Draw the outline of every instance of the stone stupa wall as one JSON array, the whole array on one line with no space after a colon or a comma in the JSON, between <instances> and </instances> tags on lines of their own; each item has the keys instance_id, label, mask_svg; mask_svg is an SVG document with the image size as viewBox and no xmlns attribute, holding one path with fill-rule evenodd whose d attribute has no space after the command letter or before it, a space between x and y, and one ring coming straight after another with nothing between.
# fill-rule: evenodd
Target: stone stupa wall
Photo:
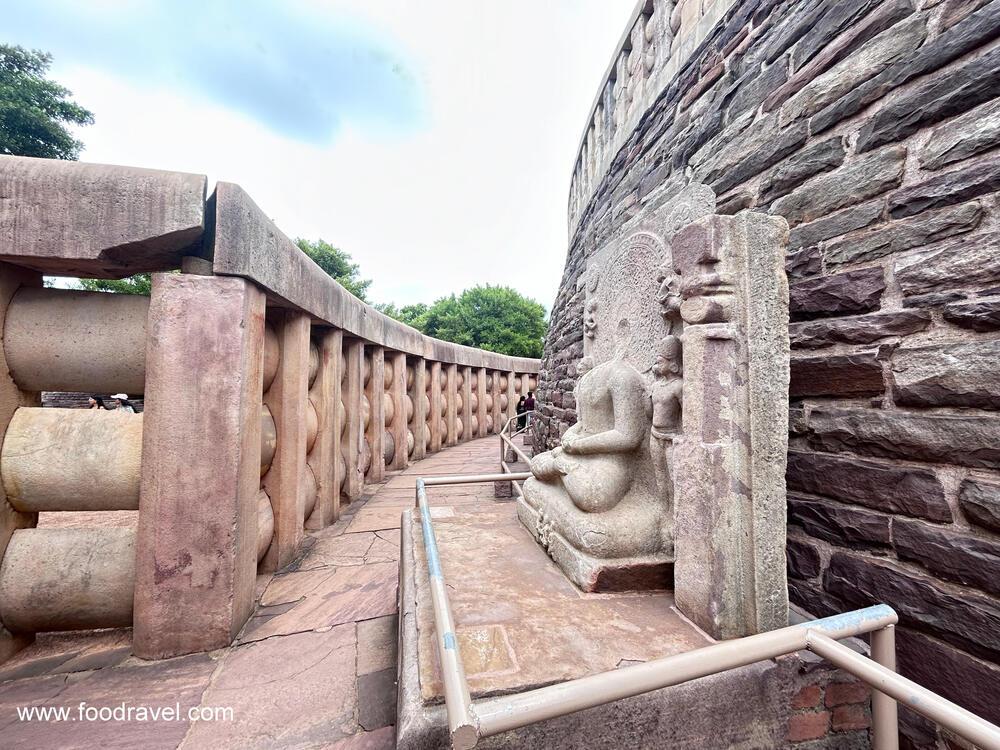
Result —
<instances>
[{"instance_id":1,"label":"stone stupa wall","mask_svg":"<svg viewBox=\"0 0 1000 750\"><path fill-rule=\"evenodd\" d=\"M996 723L1000 714L1000 626L1000 369L1000 236L997 232L1000 182L1000 1L966 0L651 0L637 5L602 82L583 135L569 190L569 248L540 373L536 450L553 447L576 418L576 364L583 352L584 292L578 282L591 254L642 221L690 181L704 182L718 193L720 214L749 209L783 215L792 227L787 262L791 294L791 438L788 464L789 582L791 601L820 616L883 601L900 612L899 656L901 672ZM934 730L905 710L905 731L915 747L935 747Z\"/></svg>"}]
</instances>

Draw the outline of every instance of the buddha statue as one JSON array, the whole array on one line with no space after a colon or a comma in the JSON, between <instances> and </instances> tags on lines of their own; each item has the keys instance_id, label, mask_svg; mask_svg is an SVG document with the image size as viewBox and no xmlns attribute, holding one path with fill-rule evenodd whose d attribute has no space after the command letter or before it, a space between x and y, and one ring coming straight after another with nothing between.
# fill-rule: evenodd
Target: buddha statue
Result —
<instances>
[{"instance_id":1,"label":"buddha statue","mask_svg":"<svg viewBox=\"0 0 1000 750\"><path fill-rule=\"evenodd\" d=\"M571 579L586 591L607 588L608 572L615 579L614 569L655 566L659 571L672 549L670 539L671 515L663 511L671 493L663 495L651 450L653 404L645 376L620 355L595 366L589 356L580 361L577 372L583 372L576 387L578 422L563 435L561 446L533 458L530 466L533 476L525 482L519 515L544 548L561 564ZM631 588L618 577L611 588Z\"/></svg>"}]
</instances>

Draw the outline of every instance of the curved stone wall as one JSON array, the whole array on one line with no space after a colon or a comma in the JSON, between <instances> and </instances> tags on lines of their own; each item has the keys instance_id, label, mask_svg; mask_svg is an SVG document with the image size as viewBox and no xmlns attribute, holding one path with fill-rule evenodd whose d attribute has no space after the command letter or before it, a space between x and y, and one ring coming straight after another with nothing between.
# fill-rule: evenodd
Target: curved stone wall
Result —
<instances>
[{"instance_id":1,"label":"curved stone wall","mask_svg":"<svg viewBox=\"0 0 1000 750\"><path fill-rule=\"evenodd\" d=\"M746 209L781 214L792 227L787 266L791 286L792 412L789 464L789 583L792 600L820 616L883 600L900 611L899 656L902 672L993 721L1000 721L1000 657L1000 589L992 572L1000 568L1000 380L996 364L1000 351L1000 236L997 232L1000 178L1000 2L979 0L657 0L638 4L603 82L584 132L569 195L570 246L541 369L535 439L540 446L552 447L577 417L572 392L582 348L583 295L576 286L586 258L635 224L692 180L714 187L723 214ZM908 713L905 731L913 747L936 747L935 729Z\"/></svg>"}]
</instances>

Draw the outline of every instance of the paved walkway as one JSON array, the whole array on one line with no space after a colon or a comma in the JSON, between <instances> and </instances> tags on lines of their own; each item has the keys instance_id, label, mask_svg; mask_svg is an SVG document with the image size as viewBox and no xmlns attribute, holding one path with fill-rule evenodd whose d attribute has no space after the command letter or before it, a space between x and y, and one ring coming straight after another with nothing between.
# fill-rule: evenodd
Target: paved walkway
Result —
<instances>
[{"instance_id":1,"label":"paved walkway","mask_svg":"<svg viewBox=\"0 0 1000 750\"><path fill-rule=\"evenodd\" d=\"M496 472L499 454L497 437L473 441L438 453L366 490L366 497L346 508L342 519L326 530L310 533L299 559L277 574L258 578L259 606L234 645L224 650L149 663L131 656L130 630L40 636L35 644L0 667L0 744L5 750L47 748L213 748L271 748L369 750L395 747L397 596L400 511L414 505L414 477L421 475ZM435 487L431 513L445 517L454 514L454 507L492 500L492 484ZM27 707L68 709L68 719L28 720L17 715ZM81 720L81 702L85 712L118 707L119 715L132 708L132 720ZM191 707L207 715L214 709L231 710L231 717L193 721L187 719ZM135 714L137 708L178 710L179 717Z\"/></svg>"}]
</instances>

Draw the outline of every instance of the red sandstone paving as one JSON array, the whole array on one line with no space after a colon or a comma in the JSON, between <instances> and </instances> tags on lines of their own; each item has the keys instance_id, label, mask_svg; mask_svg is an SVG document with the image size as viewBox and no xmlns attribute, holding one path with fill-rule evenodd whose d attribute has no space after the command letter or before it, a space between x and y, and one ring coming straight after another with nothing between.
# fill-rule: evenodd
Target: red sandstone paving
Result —
<instances>
[{"instance_id":1,"label":"red sandstone paving","mask_svg":"<svg viewBox=\"0 0 1000 750\"><path fill-rule=\"evenodd\" d=\"M148 748L152 749L297 748L301 750L381 750L395 747L395 730L391 725L366 732L360 721L388 721L394 714L394 672L396 660L396 600L400 511L413 505L416 476L496 472L498 452L496 438L486 438L440 452L366 490L366 497L342 507L343 518L329 528L309 533L311 547L284 572L257 576L258 608L234 646L219 651L148 663L130 656L130 630L45 635L0 668L0 745L6 750L25 748ZM182 713L192 706L233 708L233 722L24 722L17 718L16 706L66 706L75 711L82 700L93 706L181 705ZM492 484L430 487L429 499L436 517L493 506ZM43 514L43 525L92 525L92 514ZM133 525L136 513L99 514L102 525Z\"/></svg>"}]
</instances>

